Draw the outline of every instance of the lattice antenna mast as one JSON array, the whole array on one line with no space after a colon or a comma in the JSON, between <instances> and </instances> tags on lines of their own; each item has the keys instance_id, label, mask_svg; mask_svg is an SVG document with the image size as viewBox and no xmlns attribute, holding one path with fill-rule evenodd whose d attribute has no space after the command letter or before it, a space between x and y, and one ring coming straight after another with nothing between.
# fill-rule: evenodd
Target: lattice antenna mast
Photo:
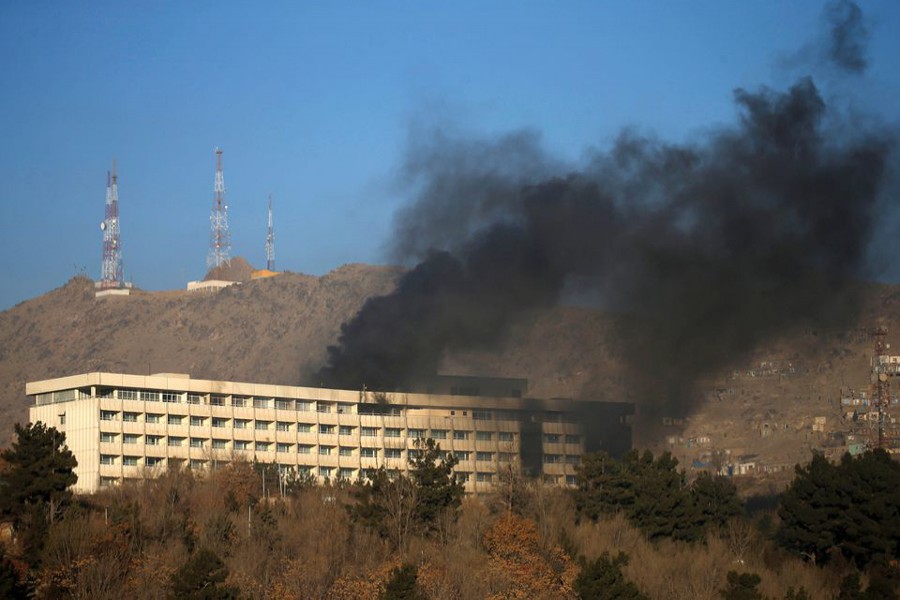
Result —
<instances>
[{"instance_id":1,"label":"lattice antenna mast","mask_svg":"<svg viewBox=\"0 0 900 600\"><path fill-rule=\"evenodd\" d=\"M105 213L105 217L100 226L103 233L103 251L100 286L102 289L119 288L124 287L124 281L120 237L118 206L118 195L116 165L114 160L112 177L107 171L107 183Z\"/></svg>"},{"instance_id":2,"label":"lattice antenna mast","mask_svg":"<svg viewBox=\"0 0 900 600\"><path fill-rule=\"evenodd\" d=\"M217 161L217 165L214 188L213 210L210 218L211 226L210 250L207 260L207 267L211 269L227 265L230 260L231 245L228 224L227 209L222 162L222 149L216 148L215 152Z\"/></svg>"},{"instance_id":3,"label":"lattice antenna mast","mask_svg":"<svg viewBox=\"0 0 900 600\"><path fill-rule=\"evenodd\" d=\"M267 270L271 271L275 271L275 247L274 243L275 239L273 221L272 202L271 193L268 199L268 220L266 242L266 258Z\"/></svg>"},{"instance_id":4,"label":"lattice antenna mast","mask_svg":"<svg viewBox=\"0 0 900 600\"><path fill-rule=\"evenodd\" d=\"M887 332L885 328L879 327L872 332L875 340L872 364L872 383L874 388L871 400L875 404L876 425L876 439L873 447L880 448L885 447L885 422L891 403L891 394L890 377L896 370L896 365L890 364L890 358L887 354L889 345L884 342Z\"/></svg>"}]
</instances>

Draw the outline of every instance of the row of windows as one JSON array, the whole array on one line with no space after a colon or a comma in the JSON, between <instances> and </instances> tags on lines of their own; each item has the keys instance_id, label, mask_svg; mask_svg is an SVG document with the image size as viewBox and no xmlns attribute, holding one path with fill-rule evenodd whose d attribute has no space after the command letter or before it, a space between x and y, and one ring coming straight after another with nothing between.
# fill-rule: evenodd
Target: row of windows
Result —
<instances>
[{"instance_id":1,"label":"row of windows","mask_svg":"<svg viewBox=\"0 0 900 600\"><path fill-rule=\"evenodd\" d=\"M270 430L274 427L278 431L291 431L294 426L299 433L311 433L315 425L310 423L297 423L285 421L272 421L217 417L174 415L166 415L151 413L145 413L145 423L162 423L164 415L168 425L178 426L188 424L192 426L206 426L208 420L213 428L226 428L231 424L234 429L243 429ZM354 435L355 426L320 424L317 431L322 434ZM403 428L384 427L383 432L386 438L403 438ZM377 437L382 428L378 427L362 426L360 430L361 437ZM428 429L409 428L406 436L410 438L428 438ZM429 436L436 440L448 439L451 430L439 429L432 429ZM473 432L466 430L454 430L451 437L455 440L470 440ZM100 417L102 421L119 420L119 411L101 410ZM477 431L474 438L479 441L493 441L495 434L491 431ZM141 413L125 411L121 413L123 422L138 422ZM497 439L502 442L515 442L515 432L496 432ZM558 442L560 437L556 434L545 434L545 442ZM579 443L580 436L565 436L567 443Z\"/></svg>"}]
</instances>

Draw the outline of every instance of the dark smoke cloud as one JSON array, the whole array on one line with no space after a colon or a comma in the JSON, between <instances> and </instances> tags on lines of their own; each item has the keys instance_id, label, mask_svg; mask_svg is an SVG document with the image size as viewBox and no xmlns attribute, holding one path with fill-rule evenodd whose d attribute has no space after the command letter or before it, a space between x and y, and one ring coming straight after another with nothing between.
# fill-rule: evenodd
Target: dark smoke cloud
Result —
<instances>
[{"instance_id":1,"label":"dark smoke cloud","mask_svg":"<svg viewBox=\"0 0 900 600\"><path fill-rule=\"evenodd\" d=\"M838 117L831 115L811 79L802 79L786 92L736 90L740 122L690 145L675 145L625 132L608 151L596 153L583 168L564 171L542 151L538 137L526 132L491 141L459 139L440 133L412 142L407 180L417 191L416 201L397 217L396 249L421 261L400 280L395 293L367 301L356 318L343 326L338 346L329 348L329 363L319 374L321 381L337 386L391 390L435 373L445 352L494 345L522 315L559 303L571 289L587 293L628 322L622 342L636 381L650 381L643 399L688 410L696 377L715 370L777 332L853 317L857 307L854 279L861 273L893 142L886 134L857 131L849 139Z\"/></svg>"},{"instance_id":2,"label":"dark smoke cloud","mask_svg":"<svg viewBox=\"0 0 900 600\"><path fill-rule=\"evenodd\" d=\"M834 0L826 5L824 15L829 27L830 38L827 50L829 59L839 68L849 73L863 73L868 66L867 53L869 34L863 20L863 13L859 6L850 0Z\"/></svg>"}]
</instances>

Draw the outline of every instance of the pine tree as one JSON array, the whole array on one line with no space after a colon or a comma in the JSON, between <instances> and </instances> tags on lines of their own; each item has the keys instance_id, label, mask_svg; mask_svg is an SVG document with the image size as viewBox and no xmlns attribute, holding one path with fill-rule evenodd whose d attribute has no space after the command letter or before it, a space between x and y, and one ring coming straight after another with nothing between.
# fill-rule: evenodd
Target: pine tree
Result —
<instances>
[{"instance_id":1,"label":"pine tree","mask_svg":"<svg viewBox=\"0 0 900 600\"><path fill-rule=\"evenodd\" d=\"M0 474L0 514L12 517L14 525L18 526L29 506L40 505L49 507L48 520L52 522L55 517L56 509L72 497L68 488L76 483L78 477L73 473L78 461L65 445L65 435L54 428L39 422L24 427L17 423L15 427L16 440L10 449L4 450L0 455L8 464L8 468Z\"/></svg>"},{"instance_id":2,"label":"pine tree","mask_svg":"<svg viewBox=\"0 0 900 600\"><path fill-rule=\"evenodd\" d=\"M207 549L201 549L194 554L181 568L172 575L170 598L180 600L231 600L238 597L237 589L223 584L228 575L228 569L221 559L213 552Z\"/></svg>"},{"instance_id":3,"label":"pine tree","mask_svg":"<svg viewBox=\"0 0 900 600\"><path fill-rule=\"evenodd\" d=\"M628 564L629 558L625 553L621 552L614 558L610 558L610 553L606 552L596 560L582 563L582 568L574 583L574 588L579 597L583 600L646 600L646 598L633 583L626 579L621 569Z\"/></svg>"},{"instance_id":4,"label":"pine tree","mask_svg":"<svg viewBox=\"0 0 900 600\"><path fill-rule=\"evenodd\" d=\"M738 573L734 571L730 571L727 575L727 588L719 592L725 600L764 600L764 598L757 588L762 579L757 574L745 573Z\"/></svg>"},{"instance_id":5,"label":"pine tree","mask_svg":"<svg viewBox=\"0 0 900 600\"><path fill-rule=\"evenodd\" d=\"M407 563L393 570L384 590L381 596L381 600L427 600L425 596L417 582L418 575L416 566Z\"/></svg>"}]
</instances>

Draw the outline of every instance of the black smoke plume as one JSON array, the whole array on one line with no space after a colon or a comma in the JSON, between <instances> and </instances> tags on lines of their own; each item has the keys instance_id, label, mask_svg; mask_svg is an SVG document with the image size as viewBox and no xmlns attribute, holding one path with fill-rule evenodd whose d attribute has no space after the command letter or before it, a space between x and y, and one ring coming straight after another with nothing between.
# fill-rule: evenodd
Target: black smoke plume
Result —
<instances>
[{"instance_id":1,"label":"black smoke plume","mask_svg":"<svg viewBox=\"0 0 900 600\"><path fill-rule=\"evenodd\" d=\"M824 15L829 28L829 38L827 50L828 58L841 69L849 73L863 73L868 66L867 51L869 34L863 20L863 12L856 3L849 0L835 0L826 5Z\"/></svg>"},{"instance_id":2,"label":"black smoke plume","mask_svg":"<svg viewBox=\"0 0 900 600\"><path fill-rule=\"evenodd\" d=\"M444 353L496 344L516 319L576 294L620 315L627 324L622 342L637 381L652 382L643 398L673 409L690 409L693 382L778 332L852 318L858 305L855 281L862 271L893 142L886 134L855 130L850 138L838 116L831 115L811 79L802 79L784 93L735 91L740 121L693 144L675 145L625 132L607 152L597 152L583 168L567 172L547 158L534 134L514 134L489 143L434 135L410 146L409 181L419 189L415 202L397 217L397 251L420 259L391 294L369 300L354 319L343 326L338 346L329 347L329 363L318 373L321 381L335 386L392 390L435 373Z\"/></svg>"}]
</instances>

